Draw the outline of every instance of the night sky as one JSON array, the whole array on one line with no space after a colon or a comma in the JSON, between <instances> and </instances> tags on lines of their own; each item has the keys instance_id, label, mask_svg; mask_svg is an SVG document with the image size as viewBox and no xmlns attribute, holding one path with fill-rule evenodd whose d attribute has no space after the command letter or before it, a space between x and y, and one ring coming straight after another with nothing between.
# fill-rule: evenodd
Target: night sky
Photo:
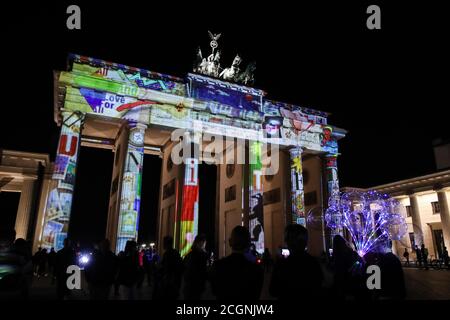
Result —
<instances>
[{"instance_id":1,"label":"night sky","mask_svg":"<svg viewBox=\"0 0 450 320\"><path fill-rule=\"evenodd\" d=\"M249 7L239 2L215 8L212 1L186 5L169 2L164 6L152 1L141 4L105 2L101 4L79 3L82 13L82 30L66 29L67 4L60 0L54 4L15 5L4 10L1 21L2 107L0 126L0 148L49 153L54 158L59 132L53 120L52 70L65 70L67 54L71 52L182 77L191 70L196 48L200 45L204 53L209 51L208 30L222 34L219 43L222 53L221 65L229 65L237 52L242 56L244 65L253 60L257 62L255 87L268 91L268 98L330 112L329 124L347 129L349 133L340 143L339 173L341 186L369 187L435 171L432 140L440 137L448 140L447 100L449 65L448 28L443 7L406 2L397 4L358 1L352 4L346 1L330 2L314 1L314 5L281 4L276 7L258 2ZM79 181L84 187L77 191L76 197L90 199L85 201L75 199L74 210L96 212L105 210L111 174L112 154L83 147L82 153L89 153L89 159L80 160ZM366 9L369 4L379 4L382 12L382 30L366 29ZM160 172L155 171L152 177L144 181L143 193L158 181ZM94 184L101 194L97 205L93 195ZM82 174L94 176L97 182L90 184ZM158 166L158 157L151 157L145 161Z\"/></svg>"}]
</instances>

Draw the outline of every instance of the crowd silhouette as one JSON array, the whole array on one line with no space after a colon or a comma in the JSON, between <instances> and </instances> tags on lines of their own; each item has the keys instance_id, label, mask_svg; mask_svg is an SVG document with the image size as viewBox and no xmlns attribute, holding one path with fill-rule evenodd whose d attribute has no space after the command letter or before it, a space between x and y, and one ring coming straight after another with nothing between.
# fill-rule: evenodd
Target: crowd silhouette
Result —
<instances>
[{"instance_id":1,"label":"crowd silhouette","mask_svg":"<svg viewBox=\"0 0 450 320\"><path fill-rule=\"evenodd\" d=\"M144 249L134 241L128 241L123 252L116 255L111 251L110 242L106 239L97 244L90 256L90 260L84 267L85 279L88 285L88 296L94 300L102 300L113 299L120 295L126 299L135 300L144 286L151 290L151 298L157 300L196 300L216 298L218 300L256 300L261 298L264 286L271 298L282 300L300 299L305 300L328 298L348 300L404 299L406 295L403 272L400 260L388 250L368 253L361 258L346 240L338 235L333 238L332 254L323 253L318 259L309 254L307 249L308 237L308 230L300 225L288 225L285 229L284 239L287 248L280 247L278 252L273 256L267 247L261 255L256 250L251 241L251 235L246 227L237 226L232 230L229 242L232 252L227 256L216 261L210 258L214 256L206 251L207 237L203 234L197 234L190 251L183 259L174 247L174 242L171 236L163 237L163 253L160 258L154 247ZM33 276L38 280L44 277L51 277L51 283L55 285L55 294L58 299L70 299L72 292L67 287L66 283L69 275L66 271L69 266L79 263L79 252L69 239L65 239L63 248L56 252L52 247L49 252L41 248L32 256L29 243L23 239L15 240L15 232L5 232L0 245L0 257L7 255L19 259L24 268L25 281L22 285L22 297L28 296L31 280ZM370 290L366 283L368 278L367 267L374 264L380 267L381 273L381 290ZM427 266L426 258L427 252L422 248L415 248L420 262Z\"/></svg>"}]
</instances>

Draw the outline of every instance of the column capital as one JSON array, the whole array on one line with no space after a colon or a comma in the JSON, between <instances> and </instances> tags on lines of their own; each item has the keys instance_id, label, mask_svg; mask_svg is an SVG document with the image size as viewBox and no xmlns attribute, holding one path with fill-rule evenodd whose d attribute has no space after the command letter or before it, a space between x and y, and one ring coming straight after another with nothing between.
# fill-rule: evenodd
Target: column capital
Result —
<instances>
[{"instance_id":1,"label":"column capital","mask_svg":"<svg viewBox=\"0 0 450 320\"><path fill-rule=\"evenodd\" d=\"M445 192L444 186L441 184L436 184L434 185L433 186L433 191L438 192Z\"/></svg>"},{"instance_id":2,"label":"column capital","mask_svg":"<svg viewBox=\"0 0 450 320\"><path fill-rule=\"evenodd\" d=\"M322 156L325 158L336 158L341 154L337 153L326 153Z\"/></svg>"},{"instance_id":3,"label":"column capital","mask_svg":"<svg viewBox=\"0 0 450 320\"><path fill-rule=\"evenodd\" d=\"M293 146L288 149L288 150L291 155L299 155L303 153L304 149L303 147L297 146Z\"/></svg>"},{"instance_id":4,"label":"column capital","mask_svg":"<svg viewBox=\"0 0 450 320\"><path fill-rule=\"evenodd\" d=\"M149 127L148 126L147 124L142 124L144 123L137 122L136 124L136 128L143 129L141 130L145 130Z\"/></svg>"},{"instance_id":5,"label":"column capital","mask_svg":"<svg viewBox=\"0 0 450 320\"><path fill-rule=\"evenodd\" d=\"M64 127L70 127L77 123L78 122L80 122L80 130L82 130L84 126L85 119L86 113L79 111L75 111L71 110L61 109L61 112L59 113L55 119L55 121L59 127L63 128Z\"/></svg>"}]
</instances>

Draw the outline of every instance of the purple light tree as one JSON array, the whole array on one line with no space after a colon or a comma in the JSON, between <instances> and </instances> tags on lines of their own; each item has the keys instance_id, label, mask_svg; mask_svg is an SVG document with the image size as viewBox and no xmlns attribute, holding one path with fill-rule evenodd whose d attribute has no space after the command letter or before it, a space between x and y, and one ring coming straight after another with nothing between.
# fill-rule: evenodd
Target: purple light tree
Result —
<instances>
[{"instance_id":1,"label":"purple light tree","mask_svg":"<svg viewBox=\"0 0 450 320\"><path fill-rule=\"evenodd\" d=\"M390 240L400 240L407 232L408 228L405 220L404 209L397 199L392 198L385 194L381 194L375 191L364 192L356 191L351 191L335 195L329 201L329 206L325 214L325 220L328 227L334 229L345 228L351 236L357 253L362 257L371 251L375 251L382 250L388 247Z\"/></svg>"}]
</instances>

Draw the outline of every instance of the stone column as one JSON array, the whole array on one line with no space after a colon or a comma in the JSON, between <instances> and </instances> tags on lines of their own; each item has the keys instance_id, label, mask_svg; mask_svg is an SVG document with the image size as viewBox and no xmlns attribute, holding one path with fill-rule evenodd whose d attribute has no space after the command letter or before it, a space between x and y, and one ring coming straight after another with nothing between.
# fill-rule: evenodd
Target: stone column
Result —
<instances>
[{"instance_id":1,"label":"stone column","mask_svg":"<svg viewBox=\"0 0 450 320\"><path fill-rule=\"evenodd\" d=\"M441 221L444 240L445 245L449 251L450 247L450 214L448 198L445 190L441 189L438 190L436 190L438 198L440 209L440 215Z\"/></svg>"},{"instance_id":2,"label":"stone column","mask_svg":"<svg viewBox=\"0 0 450 320\"><path fill-rule=\"evenodd\" d=\"M114 151L114 157L113 170L111 182L109 205L106 232L106 238L110 241L111 251L116 248L118 229L120 211L123 176L127 154L130 132L129 133L128 123L123 123L120 128L115 140Z\"/></svg>"},{"instance_id":3,"label":"stone column","mask_svg":"<svg viewBox=\"0 0 450 320\"><path fill-rule=\"evenodd\" d=\"M248 219L251 241L255 246L257 251L262 254L265 248L264 241L264 213L263 194L262 171L262 142L258 141L250 141L249 144L249 199L249 212Z\"/></svg>"},{"instance_id":4,"label":"stone column","mask_svg":"<svg viewBox=\"0 0 450 320\"><path fill-rule=\"evenodd\" d=\"M75 185L75 179L77 162L81 137L81 132L84 119L84 114L78 112L62 111L62 125L54 167L52 179L54 182L54 188L50 190L46 206L40 244L42 248L49 248L54 247L56 251L60 250L63 246L64 240L67 236L69 226L73 193Z\"/></svg>"},{"instance_id":5,"label":"stone column","mask_svg":"<svg viewBox=\"0 0 450 320\"><path fill-rule=\"evenodd\" d=\"M190 250L195 237L198 232L198 218L199 184L198 170L199 158L200 135L197 133L186 132L184 136L184 147L183 151L184 169L184 183L182 189L182 203L180 219L179 240L179 248L181 256L185 257Z\"/></svg>"},{"instance_id":6,"label":"stone column","mask_svg":"<svg viewBox=\"0 0 450 320\"><path fill-rule=\"evenodd\" d=\"M130 124L130 131L127 152L123 174L120 199L120 212L118 222L116 246L116 254L124 249L127 241L132 240L137 241L138 233L140 205L142 174L144 151L144 141L146 125L139 124Z\"/></svg>"},{"instance_id":7,"label":"stone column","mask_svg":"<svg viewBox=\"0 0 450 320\"><path fill-rule=\"evenodd\" d=\"M325 157L325 169L327 185L327 191L328 201L325 201L329 206L339 201L340 197L339 181L338 177L337 158L338 154L327 154ZM330 243L332 244L332 240L335 235L339 235L344 236L343 228L335 228L331 230L331 239ZM343 218L339 215L334 217L334 220L340 220Z\"/></svg>"},{"instance_id":8,"label":"stone column","mask_svg":"<svg viewBox=\"0 0 450 320\"><path fill-rule=\"evenodd\" d=\"M39 206L38 215L36 221L34 237L33 241L32 252L35 253L38 249L40 245L43 227L44 225L45 212L47 201L49 194L50 190L54 188L50 185L55 182L51 179L51 171L45 173L44 178L42 183L41 194L38 195L39 199Z\"/></svg>"},{"instance_id":9,"label":"stone column","mask_svg":"<svg viewBox=\"0 0 450 320\"><path fill-rule=\"evenodd\" d=\"M411 215L413 226L415 244L419 246L419 247L422 245L423 241L423 233L420 214L419 206L418 202L417 195L413 193L409 195L411 211Z\"/></svg>"},{"instance_id":10,"label":"stone column","mask_svg":"<svg viewBox=\"0 0 450 320\"><path fill-rule=\"evenodd\" d=\"M16 239L20 238L27 239L27 236L30 220L31 211L33 206L33 202L35 189L35 181L30 179L25 179L22 186L20 199L15 223Z\"/></svg>"},{"instance_id":11,"label":"stone column","mask_svg":"<svg viewBox=\"0 0 450 320\"><path fill-rule=\"evenodd\" d=\"M289 150L290 154L291 180L291 193L292 213L292 218L291 222L294 224L300 224L306 227L306 220L304 202L304 194L302 170L302 148L298 147L294 147Z\"/></svg>"}]
</instances>

